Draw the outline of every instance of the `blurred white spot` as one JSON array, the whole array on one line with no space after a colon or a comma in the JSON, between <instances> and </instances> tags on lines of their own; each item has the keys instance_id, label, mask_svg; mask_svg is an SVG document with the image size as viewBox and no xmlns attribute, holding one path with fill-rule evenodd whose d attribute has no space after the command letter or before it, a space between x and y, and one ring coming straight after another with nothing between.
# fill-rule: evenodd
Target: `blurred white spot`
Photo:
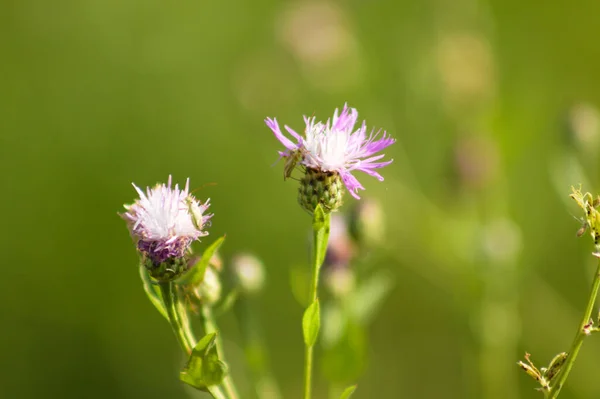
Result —
<instances>
[{"instance_id":1,"label":"blurred white spot","mask_svg":"<svg viewBox=\"0 0 600 399\"><path fill-rule=\"evenodd\" d=\"M455 166L460 180L466 187L473 188L484 188L493 181L497 174L499 167L499 159L498 150L495 142L489 138L482 135L480 136L464 137L459 139L454 149Z\"/></svg>"},{"instance_id":2,"label":"blurred white spot","mask_svg":"<svg viewBox=\"0 0 600 399\"><path fill-rule=\"evenodd\" d=\"M521 234L519 228L515 223L508 219L502 218L494 221L484 228L483 235L483 247L487 255L493 262L502 263L515 260L521 248Z\"/></svg>"},{"instance_id":3,"label":"blurred white spot","mask_svg":"<svg viewBox=\"0 0 600 399\"><path fill-rule=\"evenodd\" d=\"M271 107L275 102L282 107L294 100L298 92L297 78L290 72L293 68L293 64L273 54L265 52L257 52L250 55L238 63L232 78L233 91L243 107L258 114L268 114L272 111Z\"/></svg>"},{"instance_id":4,"label":"blurred white spot","mask_svg":"<svg viewBox=\"0 0 600 399\"><path fill-rule=\"evenodd\" d=\"M577 143L583 148L597 148L600 137L600 115L597 109L591 105L586 103L581 103L572 107L569 114L569 122L572 133Z\"/></svg>"},{"instance_id":5,"label":"blurred white spot","mask_svg":"<svg viewBox=\"0 0 600 399\"><path fill-rule=\"evenodd\" d=\"M471 33L454 33L442 35L436 50L438 70L447 101L451 105L475 102L487 99L493 94L495 86L494 65L492 52L489 42L484 37Z\"/></svg>"},{"instance_id":6,"label":"blurred white spot","mask_svg":"<svg viewBox=\"0 0 600 399\"><path fill-rule=\"evenodd\" d=\"M296 58L310 82L324 89L343 88L354 85L361 75L361 65L357 42L348 24L348 18L344 11L336 4L325 1L306 1L288 3L277 19L276 33L278 38L284 45Z\"/></svg>"}]
</instances>

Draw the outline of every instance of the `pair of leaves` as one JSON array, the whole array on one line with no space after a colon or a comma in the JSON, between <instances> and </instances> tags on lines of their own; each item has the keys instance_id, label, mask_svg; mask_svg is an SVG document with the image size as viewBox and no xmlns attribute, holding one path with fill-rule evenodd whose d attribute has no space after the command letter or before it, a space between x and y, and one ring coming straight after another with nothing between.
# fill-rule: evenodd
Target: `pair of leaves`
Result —
<instances>
[{"instance_id":1,"label":"pair of leaves","mask_svg":"<svg viewBox=\"0 0 600 399\"><path fill-rule=\"evenodd\" d=\"M180 380L200 390L206 391L211 386L220 384L227 374L228 370L226 364L219 359L216 344L216 333L210 333L203 337L194 348L186 365L180 374Z\"/></svg>"}]
</instances>

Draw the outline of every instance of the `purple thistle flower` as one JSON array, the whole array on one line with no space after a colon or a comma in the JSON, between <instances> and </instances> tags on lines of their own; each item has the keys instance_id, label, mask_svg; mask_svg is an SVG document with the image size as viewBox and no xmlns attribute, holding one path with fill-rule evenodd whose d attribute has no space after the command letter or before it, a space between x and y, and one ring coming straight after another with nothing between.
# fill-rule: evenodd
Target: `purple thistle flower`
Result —
<instances>
[{"instance_id":1,"label":"purple thistle flower","mask_svg":"<svg viewBox=\"0 0 600 399\"><path fill-rule=\"evenodd\" d=\"M191 243L201 237L208 235L203 229L212 214L203 214L209 206L209 199L203 205L189 193L189 179L187 179L185 187L182 191L177 184L173 189L170 175L167 184L157 184L153 189L147 188L145 193L138 187L132 183L140 198L130 205L125 205L126 212L120 215L126 220L132 236L136 241L138 249L150 258L156 266L171 258L183 258Z\"/></svg>"},{"instance_id":2,"label":"purple thistle flower","mask_svg":"<svg viewBox=\"0 0 600 399\"><path fill-rule=\"evenodd\" d=\"M278 140L286 147L287 151L280 151L279 156L286 158L294 157L301 153L301 158L299 162L307 168L327 172L337 172L341 177L344 184L353 197L359 199L358 190L364 190L364 188L351 172L356 170L364 172L383 182L383 177L374 170L390 164L393 160L377 162L383 158L384 154L375 155L396 141L385 133L371 131L367 136L367 127L364 121L358 129L354 130L358 115L356 109L350 108L345 104L340 115L336 108L332 120L328 119L326 123L316 122L315 117L310 118L305 116L304 120L306 125L304 138L288 126L284 126L287 132L293 137L294 142L283 134L275 118L268 118L264 121L273 132Z\"/></svg>"}]
</instances>

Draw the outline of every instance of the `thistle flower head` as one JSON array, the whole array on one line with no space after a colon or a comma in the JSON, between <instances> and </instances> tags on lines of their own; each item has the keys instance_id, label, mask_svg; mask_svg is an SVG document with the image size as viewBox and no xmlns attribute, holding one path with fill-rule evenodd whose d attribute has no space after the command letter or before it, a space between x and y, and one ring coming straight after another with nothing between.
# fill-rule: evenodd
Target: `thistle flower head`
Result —
<instances>
[{"instance_id":1,"label":"thistle flower head","mask_svg":"<svg viewBox=\"0 0 600 399\"><path fill-rule=\"evenodd\" d=\"M145 258L155 267L159 267L163 263L173 259L182 259L192 242L208 234L203 229L212 215L205 213L210 204L208 199L203 205L189 193L189 178L186 182L185 188L181 190L177 184L173 189L170 175L167 184L158 184L152 188L147 188L145 192L133 184L140 197L132 205L125 205L126 212L120 215L126 220L131 234Z\"/></svg>"},{"instance_id":2,"label":"thistle flower head","mask_svg":"<svg viewBox=\"0 0 600 399\"><path fill-rule=\"evenodd\" d=\"M355 130L358 114L356 109L344 105L340 114L336 108L332 119L328 119L325 123L317 122L315 117L304 117L305 125L304 137L287 126L283 126L293 140L283 134L276 119L267 118L265 122L275 135L278 140L286 147L286 151L280 151L279 156L292 160L291 167L299 163L308 170L328 173L340 176L343 183L353 197L359 199L358 190L365 189L353 175L352 171L362 171L383 181L383 177L375 170L389 164L393 161L380 161L385 154L375 155L396 141L384 132L372 132L368 135L365 121ZM286 163L286 176L288 167L291 163Z\"/></svg>"}]
</instances>

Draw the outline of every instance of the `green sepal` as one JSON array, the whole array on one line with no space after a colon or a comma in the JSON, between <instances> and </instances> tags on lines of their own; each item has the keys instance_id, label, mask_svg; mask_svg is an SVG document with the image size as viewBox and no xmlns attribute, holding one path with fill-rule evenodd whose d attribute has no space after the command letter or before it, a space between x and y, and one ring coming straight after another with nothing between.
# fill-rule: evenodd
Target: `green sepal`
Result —
<instances>
[{"instance_id":1,"label":"green sepal","mask_svg":"<svg viewBox=\"0 0 600 399\"><path fill-rule=\"evenodd\" d=\"M148 273L147 269L140 263L140 276L142 280L144 290L148 297L150 301L156 308L163 317L169 322L169 319L165 308L163 302L162 297L159 286L154 282L152 280Z\"/></svg>"},{"instance_id":2,"label":"green sepal","mask_svg":"<svg viewBox=\"0 0 600 399\"><path fill-rule=\"evenodd\" d=\"M320 327L320 308L318 298L305 310L302 321L304 341L307 347L312 347L316 342L318 335Z\"/></svg>"},{"instance_id":3,"label":"green sepal","mask_svg":"<svg viewBox=\"0 0 600 399\"><path fill-rule=\"evenodd\" d=\"M327 244L330 231L330 213L326 213L321 205L319 203L314 210L313 219L314 248L315 260L319 267L322 265L325 259L327 248Z\"/></svg>"},{"instance_id":4,"label":"green sepal","mask_svg":"<svg viewBox=\"0 0 600 399\"><path fill-rule=\"evenodd\" d=\"M197 344L194 348L186 365L180 373L180 380L191 386L201 390L206 391L209 386L217 385L221 383L227 374L228 370L226 364L219 359L216 344L216 333L211 333L204 336Z\"/></svg>"},{"instance_id":5,"label":"green sepal","mask_svg":"<svg viewBox=\"0 0 600 399\"><path fill-rule=\"evenodd\" d=\"M205 250L200 259L194 266L179 278L176 281L177 284L187 285L188 284L195 285L199 284L203 281L206 270L212 257L224 242L225 236L218 239L214 242Z\"/></svg>"},{"instance_id":6,"label":"green sepal","mask_svg":"<svg viewBox=\"0 0 600 399\"><path fill-rule=\"evenodd\" d=\"M345 389L343 393L341 394L340 399L349 399L355 391L357 387L356 384Z\"/></svg>"}]
</instances>

